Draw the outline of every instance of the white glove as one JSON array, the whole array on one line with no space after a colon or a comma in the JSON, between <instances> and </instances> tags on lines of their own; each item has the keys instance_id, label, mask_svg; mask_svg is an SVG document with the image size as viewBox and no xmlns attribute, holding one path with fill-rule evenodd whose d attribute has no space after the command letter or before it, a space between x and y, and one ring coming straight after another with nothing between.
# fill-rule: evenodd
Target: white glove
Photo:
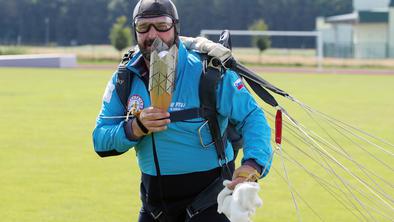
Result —
<instances>
[{"instance_id":1,"label":"white glove","mask_svg":"<svg viewBox=\"0 0 394 222\"><path fill-rule=\"evenodd\" d=\"M187 49L199 51L201 53L205 53L209 55L210 56L219 58L222 62L226 62L225 61L232 56L231 51L231 50L218 43L213 42L203 37L195 37L197 38L187 37L181 36L180 38L182 42L183 42Z\"/></svg>"},{"instance_id":2,"label":"white glove","mask_svg":"<svg viewBox=\"0 0 394 222\"><path fill-rule=\"evenodd\" d=\"M254 214L257 207L261 207L263 203L261 199L259 198L258 193L260 189L259 184L255 182L245 182L238 184L233 191L226 187L231 181L226 180L222 183L225 187L218 195L217 199L218 205L218 213L223 213L232 222L250 222L250 217Z\"/></svg>"}]
</instances>

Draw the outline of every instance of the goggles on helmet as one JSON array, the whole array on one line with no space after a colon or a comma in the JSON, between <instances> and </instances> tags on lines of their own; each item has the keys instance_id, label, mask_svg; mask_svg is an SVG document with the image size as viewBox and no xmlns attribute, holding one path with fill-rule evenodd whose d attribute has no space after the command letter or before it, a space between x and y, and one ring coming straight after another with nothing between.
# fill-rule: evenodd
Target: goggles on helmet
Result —
<instances>
[{"instance_id":1,"label":"goggles on helmet","mask_svg":"<svg viewBox=\"0 0 394 222\"><path fill-rule=\"evenodd\" d=\"M163 16L159 17L149 18L138 17L136 18L134 23L135 31L138 33L145 33L149 32L149 31L152 26L154 27L156 31L161 32L166 32L170 30L174 25L174 23L173 19L167 16Z\"/></svg>"}]
</instances>

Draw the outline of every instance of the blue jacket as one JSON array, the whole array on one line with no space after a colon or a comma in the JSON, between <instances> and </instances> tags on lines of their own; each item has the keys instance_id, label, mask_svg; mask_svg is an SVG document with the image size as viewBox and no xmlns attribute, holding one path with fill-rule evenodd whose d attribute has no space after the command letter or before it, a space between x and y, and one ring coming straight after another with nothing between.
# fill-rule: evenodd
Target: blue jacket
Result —
<instances>
[{"instance_id":1,"label":"blue jacket","mask_svg":"<svg viewBox=\"0 0 394 222\"><path fill-rule=\"evenodd\" d=\"M271 133L263 112L241 81L235 72L228 70L219 84L217 91L217 110L219 114L219 123L223 133L229 121L236 125L237 130L242 133L244 139L243 160L252 159L265 168L265 176L270 168L272 151L270 140ZM218 158L214 145L204 148L201 144L198 129L204 124L204 119L194 119L189 121L170 123L167 130L154 134L161 173L163 175L173 175L205 171L219 167ZM156 175L152 146L152 137L148 135L136 141L127 139L124 128L124 119L108 118L102 117L124 116L124 109L115 89L118 73L114 73L106 88L100 113L97 119L93 137L95 151L102 152L113 150L120 152L125 152L134 147L137 155L139 167L143 173L150 175ZM198 53L186 49L180 40L176 81L169 112L186 109L200 107L199 90L199 83L202 70L202 62ZM142 109L150 106L150 98L141 76L141 64L143 60L142 55L138 51L126 66L134 74L129 100L129 108L133 105ZM202 140L208 145L212 140L207 123L201 130ZM227 143L225 151L228 159L232 161L234 157L231 144Z\"/></svg>"}]
</instances>

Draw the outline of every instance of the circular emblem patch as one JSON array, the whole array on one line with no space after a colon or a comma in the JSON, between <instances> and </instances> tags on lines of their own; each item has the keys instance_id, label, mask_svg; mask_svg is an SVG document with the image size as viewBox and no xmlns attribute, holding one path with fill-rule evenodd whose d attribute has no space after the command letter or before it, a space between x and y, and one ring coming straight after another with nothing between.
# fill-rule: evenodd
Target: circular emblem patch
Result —
<instances>
[{"instance_id":1,"label":"circular emblem patch","mask_svg":"<svg viewBox=\"0 0 394 222\"><path fill-rule=\"evenodd\" d=\"M140 95L133 95L129 98L128 103L128 111L132 114L141 111L144 107L144 102Z\"/></svg>"}]
</instances>

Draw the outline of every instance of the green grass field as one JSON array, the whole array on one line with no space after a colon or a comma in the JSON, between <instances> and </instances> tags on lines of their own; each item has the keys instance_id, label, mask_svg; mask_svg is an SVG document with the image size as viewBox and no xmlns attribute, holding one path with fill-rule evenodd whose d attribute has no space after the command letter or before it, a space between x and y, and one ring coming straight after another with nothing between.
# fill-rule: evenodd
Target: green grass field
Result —
<instances>
[{"instance_id":1,"label":"green grass field","mask_svg":"<svg viewBox=\"0 0 394 222\"><path fill-rule=\"evenodd\" d=\"M102 94L106 84L112 74L112 70L44 69L36 69L0 68L0 220L10 222L31 221L52 222L119 221L136 221L140 205L139 198L139 173L135 157L135 151L131 151L120 157L101 159L93 151L91 135L100 106ZM390 141L394 142L394 76L338 75L264 74L265 78L312 106ZM287 187L273 171L267 178L261 181L264 206L257 211L254 221L297 221L296 216ZM289 168L290 175L294 184L303 189L305 196L326 221L357 221L351 214L325 198L309 179ZM303 221L317 221L312 214L301 206ZM392 182L394 178L392 172L382 171L384 177ZM275 159L274 165L280 170L279 162ZM289 109L296 117L299 111ZM284 102L285 107L290 104Z\"/></svg>"}]
</instances>

